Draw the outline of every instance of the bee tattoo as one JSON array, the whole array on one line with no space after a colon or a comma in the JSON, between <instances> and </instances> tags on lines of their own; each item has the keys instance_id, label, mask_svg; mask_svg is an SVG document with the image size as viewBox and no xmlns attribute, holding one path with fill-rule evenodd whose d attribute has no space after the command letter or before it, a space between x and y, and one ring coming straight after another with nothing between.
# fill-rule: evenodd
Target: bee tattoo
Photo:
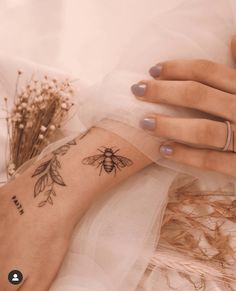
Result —
<instances>
[{"instance_id":1,"label":"bee tattoo","mask_svg":"<svg viewBox=\"0 0 236 291\"><path fill-rule=\"evenodd\" d=\"M100 168L99 176L101 176L103 170L107 173L109 174L113 172L115 177L118 168L119 171L122 168L128 167L133 165L133 162L129 159L120 155L115 154L121 149L118 149L114 151L113 148L108 148L103 146L104 150L98 149L97 150L102 153L100 154L99 154L87 157L82 160L82 164L87 165L96 166L96 168Z\"/></svg>"}]
</instances>

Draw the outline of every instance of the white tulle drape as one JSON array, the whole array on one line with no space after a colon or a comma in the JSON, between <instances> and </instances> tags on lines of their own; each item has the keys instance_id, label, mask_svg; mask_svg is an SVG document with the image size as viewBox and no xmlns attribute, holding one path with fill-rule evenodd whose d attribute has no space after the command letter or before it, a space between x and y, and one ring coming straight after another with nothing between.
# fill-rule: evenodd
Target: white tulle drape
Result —
<instances>
[{"instance_id":1,"label":"white tulle drape","mask_svg":"<svg viewBox=\"0 0 236 291\"><path fill-rule=\"evenodd\" d=\"M235 30L235 25L232 10L235 1L219 0L127 1L62 1L29 1L1 1L4 13L1 20L3 24L0 29L0 40L9 39L2 44L2 51L30 59L69 72L73 75L82 79L74 82L76 89L77 113L64 129L64 136L78 133L95 124L117 133L134 145L152 159L155 164L135 175L92 206L78 226L73 237L71 247L60 272L51 289L55 291L106 291L140 291L169 290L160 273L154 272L142 287L139 283L157 244L162 219L167 201L168 188L178 172L187 172L201 179L204 188L214 189L235 181L219 174L201 171L162 160L158 153L160 139L148 135L137 127L139 120L145 113L150 111L180 116L200 116L196 111L144 103L136 100L130 92L130 86L139 80L149 78L147 72L150 66L160 61L175 58L207 58L233 66L229 46L231 37ZM1 95L13 95L17 68L23 69L26 80L35 70L41 74L45 73L56 76L63 76L68 74L56 71L27 62L2 56L0 60L0 68ZM1 175L3 182L5 178L6 125L4 119L1 119L0 144L1 148ZM180 286L178 290L191 290L188 284L177 278L175 287ZM215 291L220 290L216 283L211 282L208 287ZM124 130L124 123L131 125L129 133ZM6 115L1 110L1 118ZM7 36L7 27L11 34ZM53 144L47 150L57 145ZM24 32L19 35L19 30Z\"/></svg>"}]
</instances>

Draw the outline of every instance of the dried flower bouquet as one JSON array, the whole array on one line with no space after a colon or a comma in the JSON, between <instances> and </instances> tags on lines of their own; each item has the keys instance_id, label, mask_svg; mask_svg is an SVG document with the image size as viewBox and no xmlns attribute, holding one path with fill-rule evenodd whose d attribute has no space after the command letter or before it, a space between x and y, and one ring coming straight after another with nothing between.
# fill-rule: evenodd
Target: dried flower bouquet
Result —
<instances>
[{"instance_id":1,"label":"dried flower bouquet","mask_svg":"<svg viewBox=\"0 0 236 291\"><path fill-rule=\"evenodd\" d=\"M73 105L72 98L74 91L71 82L67 79L61 81L55 78L52 78L46 75L42 79L37 79L33 76L19 91L19 86L20 78L23 73L19 69L17 79L14 100L13 109L9 112L8 105L8 97L4 97L7 114L7 122L9 150L8 160L6 164L8 177L12 177L18 168L27 161L38 155L43 149L46 146L55 139L57 132L68 117L68 113Z\"/></svg>"}]
</instances>

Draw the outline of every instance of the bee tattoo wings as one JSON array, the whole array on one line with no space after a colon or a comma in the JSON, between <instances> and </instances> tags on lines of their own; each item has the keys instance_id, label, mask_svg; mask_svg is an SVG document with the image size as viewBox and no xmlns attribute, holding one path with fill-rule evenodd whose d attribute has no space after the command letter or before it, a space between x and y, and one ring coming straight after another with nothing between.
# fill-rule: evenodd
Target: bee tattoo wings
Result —
<instances>
[{"instance_id":1,"label":"bee tattoo wings","mask_svg":"<svg viewBox=\"0 0 236 291\"><path fill-rule=\"evenodd\" d=\"M114 176L116 175L117 169L120 170L125 167L133 165L133 162L129 159L120 155L115 154L121 149L114 150L111 148L104 147L103 146L104 150L98 149L96 149L102 153L100 154L99 154L87 157L82 160L82 164L87 165L96 166L96 168L100 168L99 175L100 176L103 170L107 173L109 174L114 171Z\"/></svg>"}]
</instances>

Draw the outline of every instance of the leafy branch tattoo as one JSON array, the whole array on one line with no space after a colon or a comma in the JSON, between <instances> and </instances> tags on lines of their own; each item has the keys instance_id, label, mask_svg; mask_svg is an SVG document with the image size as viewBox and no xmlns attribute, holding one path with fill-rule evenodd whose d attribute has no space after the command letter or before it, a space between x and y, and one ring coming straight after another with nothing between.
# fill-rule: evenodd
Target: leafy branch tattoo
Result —
<instances>
[{"instance_id":1,"label":"leafy branch tattoo","mask_svg":"<svg viewBox=\"0 0 236 291\"><path fill-rule=\"evenodd\" d=\"M124 168L128 166L128 167L133 165L133 163L129 158L121 156L116 154L120 149L118 149L114 151L113 148L105 147L103 146L104 150L98 149L97 150L102 153L100 154L99 154L87 157L82 160L82 164L87 165L96 166L96 168L100 168L99 175L100 177L103 169L107 174L114 172L114 176L116 175L117 169L121 171L121 168Z\"/></svg>"},{"instance_id":2,"label":"leafy branch tattoo","mask_svg":"<svg viewBox=\"0 0 236 291\"><path fill-rule=\"evenodd\" d=\"M39 177L34 187L34 198L36 198L40 193L44 194L45 198L38 205L38 207L42 207L48 204L53 205L53 196L56 196L56 192L54 188L55 184L61 186L66 186L64 181L59 172L60 167L61 169L61 164L58 158L59 156L63 156L67 153L70 148L70 146L77 145L77 139L80 140L84 138L94 127L92 127L86 131L78 136L78 137L74 139L52 152L52 158L44 162L36 168L35 172L31 176L32 178L38 176Z\"/></svg>"},{"instance_id":3,"label":"leafy branch tattoo","mask_svg":"<svg viewBox=\"0 0 236 291\"><path fill-rule=\"evenodd\" d=\"M67 153L70 148L70 146L76 145L77 144L75 139L74 139L52 152L53 155L52 158L44 162L36 168L35 172L33 173L32 177L40 176L37 181L34 187L34 198L36 198L40 193L44 193L45 199L41 201L38 205L38 207L42 207L48 203L49 204L53 205L53 196L56 196L56 192L54 186L57 185L62 186L66 186L65 182L64 181L59 172L60 167L61 169L61 164L58 158L59 156L63 156Z\"/></svg>"},{"instance_id":4,"label":"leafy branch tattoo","mask_svg":"<svg viewBox=\"0 0 236 291\"><path fill-rule=\"evenodd\" d=\"M19 212L20 215L23 215L24 213L24 211L22 205L19 201L15 195L13 197L12 195L12 200L17 208Z\"/></svg>"}]
</instances>

